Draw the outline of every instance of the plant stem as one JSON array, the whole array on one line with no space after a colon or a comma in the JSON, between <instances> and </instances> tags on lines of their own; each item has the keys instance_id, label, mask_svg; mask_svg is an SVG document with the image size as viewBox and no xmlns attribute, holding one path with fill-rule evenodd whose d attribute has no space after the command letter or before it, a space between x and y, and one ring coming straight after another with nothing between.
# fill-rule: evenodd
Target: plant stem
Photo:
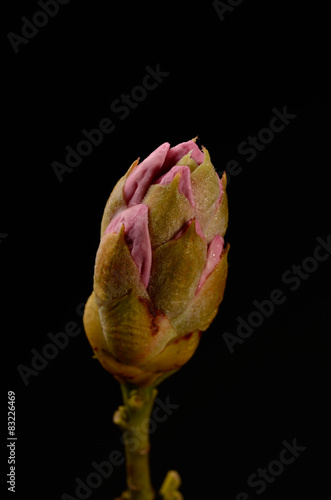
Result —
<instances>
[{"instance_id":1,"label":"plant stem","mask_svg":"<svg viewBox=\"0 0 331 500\"><path fill-rule=\"evenodd\" d=\"M122 499L139 500L155 500L155 492L151 483L149 460L150 443L149 438L149 429L150 417L157 391L154 387L142 388L127 384L121 384L121 388L123 396L124 406L120 406L114 415L114 422L122 429L124 441L126 457L127 491L122 494Z\"/></svg>"}]
</instances>

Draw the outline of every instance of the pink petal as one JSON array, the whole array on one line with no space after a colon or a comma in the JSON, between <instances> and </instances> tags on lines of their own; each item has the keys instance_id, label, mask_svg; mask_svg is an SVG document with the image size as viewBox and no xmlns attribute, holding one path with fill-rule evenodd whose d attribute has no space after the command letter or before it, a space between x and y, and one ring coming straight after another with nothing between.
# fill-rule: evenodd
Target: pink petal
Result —
<instances>
[{"instance_id":1,"label":"pink petal","mask_svg":"<svg viewBox=\"0 0 331 500\"><path fill-rule=\"evenodd\" d=\"M152 259L152 252L149 232L148 227L148 206L144 204L140 204L126 209L121 212L113 219L105 230L105 234L119 232L123 224L125 229L125 239L127 243L134 261L138 268L145 286L147 288L150 276Z\"/></svg>"},{"instance_id":2,"label":"pink petal","mask_svg":"<svg viewBox=\"0 0 331 500\"><path fill-rule=\"evenodd\" d=\"M192 190L191 177L191 172L189 166L173 166L171 170L157 179L154 183L166 186L171 183L171 182L178 173L180 173L179 187L179 191L186 196L192 206L195 207L195 204Z\"/></svg>"},{"instance_id":3,"label":"pink petal","mask_svg":"<svg viewBox=\"0 0 331 500\"><path fill-rule=\"evenodd\" d=\"M135 167L127 179L124 186L124 197L128 206L130 207L137 204L140 204L144 197L147 191L149 186L156 177L160 175L161 170L168 151L171 145L167 142L160 146L154 151L143 161Z\"/></svg>"},{"instance_id":4,"label":"pink petal","mask_svg":"<svg viewBox=\"0 0 331 500\"><path fill-rule=\"evenodd\" d=\"M211 242L208 247L206 263L203 271L200 278L196 293L197 294L202 287L205 282L220 260L221 256L224 246L224 239L218 234Z\"/></svg>"},{"instance_id":5,"label":"pink petal","mask_svg":"<svg viewBox=\"0 0 331 500\"><path fill-rule=\"evenodd\" d=\"M204 154L199 148L194 141L191 140L186 142L181 143L174 147L170 149L167 153L166 158L164 163L163 172L174 166L180 159L191 151L192 151L191 156L192 159L195 160L198 165L204 162Z\"/></svg>"}]
</instances>

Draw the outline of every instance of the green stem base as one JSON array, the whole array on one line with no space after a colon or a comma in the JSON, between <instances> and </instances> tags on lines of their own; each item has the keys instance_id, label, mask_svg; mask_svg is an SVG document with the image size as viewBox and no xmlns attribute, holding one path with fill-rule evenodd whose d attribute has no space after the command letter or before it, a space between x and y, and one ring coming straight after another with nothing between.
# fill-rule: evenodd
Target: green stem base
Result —
<instances>
[{"instance_id":1,"label":"green stem base","mask_svg":"<svg viewBox=\"0 0 331 500\"><path fill-rule=\"evenodd\" d=\"M115 413L113 420L123 431L126 459L127 488L117 500L155 500L158 498L164 500L183 500L182 494L178 491L180 480L179 474L175 471L169 471L160 489L160 496L157 496L151 482L149 459L150 446L149 433L149 425L151 413L157 393L156 387L139 388L133 385L125 384L121 384L124 405L119 407Z\"/></svg>"}]
</instances>

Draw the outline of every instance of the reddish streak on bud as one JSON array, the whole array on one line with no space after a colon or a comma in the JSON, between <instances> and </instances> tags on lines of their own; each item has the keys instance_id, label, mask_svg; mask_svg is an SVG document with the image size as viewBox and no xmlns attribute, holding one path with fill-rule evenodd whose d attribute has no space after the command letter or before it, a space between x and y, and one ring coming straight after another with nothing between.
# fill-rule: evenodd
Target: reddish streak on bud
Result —
<instances>
[{"instance_id":1,"label":"reddish streak on bud","mask_svg":"<svg viewBox=\"0 0 331 500\"><path fill-rule=\"evenodd\" d=\"M150 327L151 335L154 336L158 333L159 329L159 323L158 318L159 320L160 316L164 316L164 315L160 310L156 309L153 305L149 300L142 297L138 297L139 302L146 306L147 306L150 317L151 322Z\"/></svg>"},{"instance_id":2,"label":"reddish streak on bud","mask_svg":"<svg viewBox=\"0 0 331 500\"><path fill-rule=\"evenodd\" d=\"M223 195L223 185L220 178L219 177L217 173L216 174L218 178L219 186L220 195L219 193L219 195L215 205L215 213L222 199Z\"/></svg>"},{"instance_id":3,"label":"reddish streak on bud","mask_svg":"<svg viewBox=\"0 0 331 500\"><path fill-rule=\"evenodd\" d=\"M200 225L197 219L191 219L182 226L182 227L176 234L173 238L173 240L176 240L183 236L183 235L188 229L194 220L195 220L195 228L196 232L201 238L205 239L205 237L203 233Z\"/></svg>"},{"instance_id":4,"label":"reddish streak on bud","mask_svg":"<svg viewBox=\"0 0 331 500\"><path fill-rule=\"evenodd\" d=\"M220 261L224 246L224 239L220 235L216 235L215 237L209 245L207 253L207 258L205 266L200 278L196 292L198 293L207 279L218 263Z\"/></svg>"},{"instance_id":5,"label":"reddish streak on bud","mask_svg":"<svg viewBox=\"0 0 331 500\"><path fill-rule=\"evenodd\" d=\"M181 337L173 341L174 344L176 344L181 341L184 340L189 340L192 336L194 332L193 331L189 333L184 336Z\"/></svg>"}]
</instances>

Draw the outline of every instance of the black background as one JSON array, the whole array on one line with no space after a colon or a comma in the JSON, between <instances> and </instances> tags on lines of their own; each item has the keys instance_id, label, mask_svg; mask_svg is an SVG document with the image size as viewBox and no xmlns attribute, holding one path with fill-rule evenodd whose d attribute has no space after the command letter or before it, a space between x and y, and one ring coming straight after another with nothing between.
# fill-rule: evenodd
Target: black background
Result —
<instances>
[{"instance_id":1,"label":"black background","mask_svg":"<svg viewBox=\"0 0 331 500\"><path fill-rule=\"evenodd\" d=\"M165 140L174 145L199 135L199 143L207 147L217 172L222 172L230 160L237 159L243 171L231 177L228 189L230 221L226 239L231 245L226 293L217 318L203 336L196 354L183 369L159 387L159 398L180 405L152 434L152 480L158 488L168 469L178 469L183 479L182 491L186 500L213 498L234 500L244 490L253 499L325 498L330 493L328 420L330 335L330 257L292 292L281 276L313 254L319 237L325 240L330 232L330 103L328 68L328 13L317 3L245 0L221 20L211 2L122 3L71 1L59 8L59 13L15 54L6 33L21 34L23 15L30 19L39 8L36 1L3 2L5 13L2 24L3 60L3 134L1 181L1 237L0 250L3 299L2 358L4 387L2 406L6 417L7 390L16 392L16 497L55 500L65 493L75 496L75 477L84 480L93 471L92 462L107 460L112 449L123 451L119 431L111 419L122 398L117 382L94 360L76 309L90 295L102 210L115 183L137 157L144 158ZM275 288L282 290L287 300L231 354L222 338L225 332L236 334L238 315L245 319L255 308L252 301L268 299ZM60 184L51 165L53 161L64 163L67 144L74 148L83 137L81 130L95 128L104 117L112 118L116 127L71 173L65 173ZM83 331L25 386L16 366L31 366L31 348L40 352L49 341L47 334L62 331L68 321L76 321ZM247 477L279 456L284 440L294 441L307 449L260 495L247 485ZM149 65L170 74L123 120L109 110L112 102L141 83ZM250 162L236 150L240 143L269 125L274 108L281 109L297 116ZM126 484L123 464L89 496L95 500L118 496ZM6 446L6 418L2 425L3 450ZM4 452L2 483L8 470Z\"/></svg>"}]
</instances>

